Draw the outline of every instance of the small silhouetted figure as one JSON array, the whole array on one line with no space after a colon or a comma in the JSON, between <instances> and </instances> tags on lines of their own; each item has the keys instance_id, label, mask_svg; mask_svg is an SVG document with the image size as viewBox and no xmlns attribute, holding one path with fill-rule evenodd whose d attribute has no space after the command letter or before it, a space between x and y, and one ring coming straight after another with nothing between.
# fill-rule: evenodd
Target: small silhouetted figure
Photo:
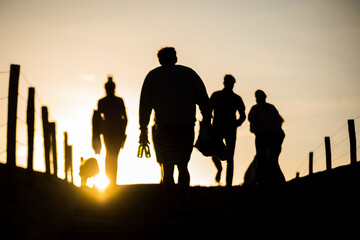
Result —
<instances>
[{"instance_id":1,"label":"small silhouetted figure","mask_svg":"<svg viewBox=\"0 0 360 240\"><path fill-rule=\"evenodd\" d=\"M252 107L249 113L248 118L250 125L250 131L255 134L256 158L258 168L257 173L257 181L259 184L264 186L275 185L285 182L285 179L279 165L278 160L281 150L281 148L285 135L282 129L282 124L284 121L274 106L266 102L266 94L261 90L256 90L255 95L257 104Z\"/></svg>"},{"instance_id":2,"label":"small silhouetted figure","mask_svg":"<svg viewBox=\"0 0 360 240\"><path fill-rule=\"evenodd\" d=\"M230 159L227 159L226 182L227 188L232 186L234 166L234 153L235 149L237 128L242 125L246 118L245 110L245 106L242 100L242 98L233 92L233 88L235 83L235 78L231 75L225 75L224 80L224 89L213 93L210 99L214 113L213 125L219 132L221 136L225 141L229 154ZM215 157L211 157L217 169L217 173L215 178L216 182L220 182L222 167L220 160ZM238 113L239 114L239 118L235 115Z\"/></svg>"},{"instance_id":3,"label":"small silhouetted figure","mask_svg":"<svg viewBox=\"0 0 360 240\"><path fill-rule=\"evenodd\" d=\"M100 128L103 135L106 150L105 167L106 174L109 179L110 185L116 185L116 179L118 163L118 157L120 150L123 146L126 139L127 116L125 107L123 99L119 97L115 96L115 84L112 79L112 77L108 77L108 82L105 84L106 96L98 101L98 112L101 117L101 126ZM98 154L100 151L98 148Z\"/></svg>"},{"instance_id":4,"label":"small silhouetted figure","mask_svg":"<svg viewBox=\"0 0 360 240\"><path fill-rule=\"evenodd\" d=\"M84 160L82 157L81 159L81 164L79 170L79 174L81 178L81 186L86 186L86 185L88 178L89 178L93 177L99 173L99 167L96 159L95 158L91 158Z\"/></svg>"},{"instance_id":5,"label":"small silhouetted figure","mask_svg":"<svg viewBox=\"0 0 360 240\"><path fill-rule=\"evenodd\" d=\"M194 130L196 110L196 104L199 105L204 122L210 125L211 117L211 111L210 102L204 84L195 71L190 68L176 64L177 58L175 49L171 47L166 47L159 50L157 55L161 66L156 68L149 72L144 81L141 92L139 111L140 130L141 130L139 143L148 143L148 124L152 110L154 110L155 114L154 142L156 157L162 168L163 174L162 184L168 202L169 210L169 221L176 221L176 206L179 202L182 208L186 203L190 180L190 175L188 171L188 164L193 147L194 141ZM177 193L175 186L173 175L175 164L179 172Z\"/></svg>"}]
</instances>

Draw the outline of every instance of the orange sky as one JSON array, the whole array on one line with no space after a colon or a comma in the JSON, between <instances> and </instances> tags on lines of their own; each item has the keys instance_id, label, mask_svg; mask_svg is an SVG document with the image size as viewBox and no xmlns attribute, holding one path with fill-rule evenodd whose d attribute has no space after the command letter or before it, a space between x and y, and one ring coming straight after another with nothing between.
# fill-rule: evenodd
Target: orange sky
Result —
<instances>
[{"instance_id":1,"label":"orange sky","mask_svg":"<svg viewBox=\"0 0 360 240\"><path fill-rule=\"evenodd\" d=\"M156 51L163 46L174 46L178 53L179 63L193 68L202 78L209 94L222 88L222 77L228 73L234 75L237 80L234 91L244 99L247 113L255 102L253 95L256 89L262 89L267 93L269 102L275 105L285 120L284 127L286 136L279 162L287 179L294 178L296 170L306 174L308 152L315 150L315 172L325 167L322 144L324 136L333 134L346 124L346 120L360 115L360 83L359 79L360 59L360 3L356 1L304 1L110 1L15 1L1 0L0 5L0 17L1 41L0 72L8 71L11 63L20 64L23 75L36 88L38 112L41 104L49 106L50 120L57 121L59 159L62 155L63 131L69 131L69 143L74 145L74 167L78 169L80 156L93 157L91 146L91 115L98 99L104 96L104 85L107 74L113 74L117 87L117 94L124 99L129 116L128 137L125 148L119 155L119 183L148 182L158 182L159 170L155 159L136 159L138 135L138 102L142 82L148 71L158 66ZM243 182L243 174L255 154L254 139L247 122L238 129L238 139L236 148L234 184ZM194 150L190 164L191 184L214 185L215 168L210 160ZM1 98L7 96L8 74L0 73ZM0 125L6 121L6 102L0 99L1 116ZM28 83L21 78L20 93L26 98ZM346 144L339 144L336 150L339 157L348 151ZM336 135L335 143L346 137L347 128L343 128ZM0 153L3 149L6 133L3 126L1 131ZM337 164L345 164L348 160L346 154L337 160ZM38 147L38 167L42 166L41 147ZM19 139L26 141L19 122ZM19 112L24 110L24 103L19 100ZM4 161L7 155L1 154L0 160ZM19 164L25 164L19 157ZM42 132L39 124L38 135Z\"/></svg>"}]
</instances>

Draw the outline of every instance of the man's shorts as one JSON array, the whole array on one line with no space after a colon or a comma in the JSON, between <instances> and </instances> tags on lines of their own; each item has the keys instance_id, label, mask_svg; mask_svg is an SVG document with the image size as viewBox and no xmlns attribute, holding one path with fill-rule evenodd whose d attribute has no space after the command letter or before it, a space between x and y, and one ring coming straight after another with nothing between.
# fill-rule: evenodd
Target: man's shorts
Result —
<instances>
[{"instance_id":1,"label":"man's shorts","mask_svg":"<svg viewBox=\"0 0 360 240\"><path fill-rule=\"evenodd\" d=\"M153 137L157 161L162 164L168 163L176 165L181 164L188 164L193 149L194 139L194 125L186 124L175 124L173 125L156 126L156 128L153 128Z\"/></svg>"}]
</instances>

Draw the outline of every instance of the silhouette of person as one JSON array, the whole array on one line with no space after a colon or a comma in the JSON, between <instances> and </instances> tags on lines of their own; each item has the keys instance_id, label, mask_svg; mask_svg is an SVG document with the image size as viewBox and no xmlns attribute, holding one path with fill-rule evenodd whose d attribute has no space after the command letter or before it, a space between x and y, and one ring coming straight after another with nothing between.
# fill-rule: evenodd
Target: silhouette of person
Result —
<instances>
[{"instance_id":1,"label":"silhouette of person","mask_svg":"<svg viewBox=\"0 0 360 240\"><path fill-rule=\"evenodd\" d=\"M266 102L266 94L261 90L256 90L255 95L257 104L252 107L249 113L248 118L250 125L250 131L255 134L256 158L258 167L257 174L257 180L260 185L266 186L279 184L285 182L285 178L279 166L278 159L281 152L281 148L285 135L284 131L282 129L282 124L284 121L274 106Z\"/></svg>"},{"instance_id":2,"label":"silhouette of person","mask_svg":"<svg viewBox=\"0 0 360 240\"><path fill-rule=\"evenodd\" d=\"M176 207L178 203L182 207L186 207L188 188L189 190L190 176L188 169L188 164L192 152L194 140L194 130L196 110L196 103L199 107L205 123L210 124L211 118L211 111L210 102L203 82L196 72L190 68L180 65L176 65L177 61L176 50L171 47L166 47L159 50L157 55L161 66L154 69L147 74L142 87L140 99L139 114L139 120L141 133L139 143L148 143L148 125L152 109L155 113L155 122L156 126L153 138L156 156L157 160L161 166L163 174L162 184L169 208L169 221L176 221ZM175 186L173 175L175 164L179 172L177 193Z\"/></svg>"},{"instance_id":3,"label":"silhouette of person","mask_svg":"<svg viewBox=\"0 0 360 240\"><path fill-rule=\"evenodd\" d=\"M126 110L123 99L119 97L115 96L115 84L110 75L106 84L105 83L106 96L98 101L98 111L100 114L102 119L101 126L101 132L103 135L106 150L105 165L105 169L107 177L109 178L110 186L116 185L116 179L118 163L118 157L120 150L123 146L126 139L126 133L125 135L128 120L127 117Z\"/></svg>"},{"instance_id":4,"label":"silhouette of person","mask_svg":"<svg viewBox=\"0 0 360 240\"><path fill-rule=\"evenodd\" d=\"M213 93L210 98L212 108L214 112L213 123L214 128L218 130L221 136L225 141L230 157L227 161L226 180L226 186L230 187L232 186L234 166L234 155L236 140L236 136L237 128L242 125L246 118L245 110L245 106L242 100L242 98L233 92L233 88L235 83L235 78L231 75L224 75L224 89ZM221 178L222 166L221 161L216 157L211 157L217 169L217 173L215 179L215 181L219 183ZM238 120L236 115L237 111L239 115Z\"/></svg>"}]
</instances>

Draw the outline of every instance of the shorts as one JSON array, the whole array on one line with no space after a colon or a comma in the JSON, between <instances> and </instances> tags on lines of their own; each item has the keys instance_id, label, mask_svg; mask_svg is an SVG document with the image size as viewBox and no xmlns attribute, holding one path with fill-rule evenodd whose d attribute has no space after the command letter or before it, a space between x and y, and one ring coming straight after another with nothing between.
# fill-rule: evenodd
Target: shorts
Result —
<instances>
[{"instance_id":1,"label":"shorts","mask_svg":"<svg viewBox=\"0 0 360 240\"><path fill-rule=\"evenodd\" d=\"M193 149L194 139L194 126L189 124L173 124L175 125L156 126L156 128L153 128L153 138L157 161L162 164L166 164L167 163L176 165L181 164L186 164L189 162L191 154Z\"/></svg>"}]
</instances>

